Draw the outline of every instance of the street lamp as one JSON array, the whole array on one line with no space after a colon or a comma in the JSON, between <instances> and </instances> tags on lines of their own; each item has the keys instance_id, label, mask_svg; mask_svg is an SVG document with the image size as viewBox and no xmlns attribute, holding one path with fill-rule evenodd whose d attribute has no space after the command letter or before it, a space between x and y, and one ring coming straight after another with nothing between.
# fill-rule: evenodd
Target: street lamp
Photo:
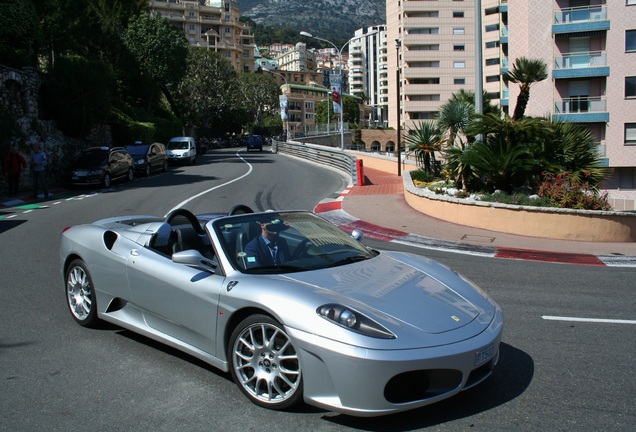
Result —
<instances>
[{"instance_id":1,"label":"street lamp","mask_svg":"<svg viewBox=\"0 0 636 432\"><path fill-rule=\"evenodd\" d=\"M336 50L338 54L338 74L341 78L342 70L342 51L350 41L347 41L340 49L332 42L328 40L314 36L310 33L305 31L301 31L299 35L303 36L316 39L327 43L333 46ZM342 89L340 89L341 97L340 120L340 126L341 150L344 150L344 130L343 119L344 103L344 99L342 96Z\"/></svg>"},{"instance_id":2,"label":"street lamp","mask_svg":"<svg viewBox=\"0 0 636 432\"><path fill-rule=\"evenodd\" d=\"M400 79L400 54L401 40L398 38L395 39L396 51L397 56L396 59L397 66L396 70L397 102L397 137L396 141L397 153L397 162L398 168L397 175L401 177L401 102Z\"/></svg>"},{"instance_id":3,"label":"street lamp","mask_svg":"<svg viewBox=\"0 0 636 432\"><path fill-rule=\"evenodd\" d=\"M285 85L289 85L285 75L270 70L266 68L261 68L261 70L262 70L269 73L273 75L277 75L283 78ZM285 123L286 141L290 140L289 124L288 113L286 117ZM281 107L281 110L283 110L283 107Z\"/></svg>"}]
</instances>

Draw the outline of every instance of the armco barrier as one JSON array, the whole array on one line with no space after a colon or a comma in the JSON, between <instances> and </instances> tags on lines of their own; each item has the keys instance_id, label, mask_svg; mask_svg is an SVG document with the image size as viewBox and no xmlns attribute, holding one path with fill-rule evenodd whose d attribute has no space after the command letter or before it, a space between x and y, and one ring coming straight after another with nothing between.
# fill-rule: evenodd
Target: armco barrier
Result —
<instances>
[{"instance_id":1,"label":"armco barrier","mask_svg":"<svg viewBox=\"0 0 636 432\"><path fill-rule=\"evenodd\" d=\"M338 149L314 144L305 144L290 142L272 141L272 152L285 154L303 159L341 171L351 178L352 184L360 185L357 167L357 158Z\"/></svg>"}]
</instances>

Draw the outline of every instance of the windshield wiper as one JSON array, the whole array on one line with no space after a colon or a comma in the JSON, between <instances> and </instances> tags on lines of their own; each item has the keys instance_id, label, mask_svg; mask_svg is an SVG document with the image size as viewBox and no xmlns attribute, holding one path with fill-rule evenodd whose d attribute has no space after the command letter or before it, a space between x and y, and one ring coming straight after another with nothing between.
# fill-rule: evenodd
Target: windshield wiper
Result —
<instances>
[{"instance_id":1,"label":"windshield wiper","mask_svg":"<svg viewBox=\"0 0 636 432\"><path fill-rule=\"evenodd\" d=\"M352 256L344 258L334 262L327 266L328 267L334 267L348 264L363 261L369 259L370 257L363 255L354 255L356 256Z\"/></svg>"},{"instance_id":2,"label":"windshield wiper","mask_svg":"<svg viewBox=\"0 0 636 432\"><path fill-rule=\"evenodd\" d=\"M248 268L243 271L246 273L285 273L296 272L304 270L304 268L295 266L278 265L276 266L263 266Z\"/></svg>"}]
</instances>

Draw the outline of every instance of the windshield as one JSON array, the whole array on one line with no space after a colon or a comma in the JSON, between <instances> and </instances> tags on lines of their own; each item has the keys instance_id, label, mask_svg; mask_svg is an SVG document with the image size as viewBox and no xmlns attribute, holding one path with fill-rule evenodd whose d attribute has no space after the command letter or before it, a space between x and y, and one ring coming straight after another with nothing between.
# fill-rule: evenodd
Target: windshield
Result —
<instances>
[{"instance_id":1,"label":"windshield","mask_svg":"<svg viewBox=\"0 0 636 432\"><path fill-rule=\"evenodd\" d=\"M148 148L150 146L144 145L136 145L132 146L127 146L126 149L133 157L138 156L144 156L147 154Z\"/></svg>"},{"instance_id":2,"label":"windshield","mask_svg":"<svg viewBox=\"0 0 636 432\"><path fill-rule=\"evenodd\" d=\"M98 149L94 150L88 150L83 152L79 155L75 161L75 166L82 167L89 167L103 165L107 163L108 157L108 151Z\"/></svg>"},{"instance_id":3,"label":"windshield","mask_svg":"<svg viewBox=\"0 0 636 432\"><path fill-rule=\"evenodd\" d=\"M377 253L368 248L334 225L310 212L267 212L220 218L213 221L213 226L222 244L223 249L235 268L245 273L285 273L319 269L349 264L375 257Z\"/></svg>"},{"instance_id":4,"label":"windshield","mask_svg":"<svg viewBox=\"0 0 636 432\"><path fill-rule=\"evenodd\" d=\"M170 141L168 144L168 149L173 150L186 150L190 147L189 146L187 141Z\"/></svg>"}]
</instances>

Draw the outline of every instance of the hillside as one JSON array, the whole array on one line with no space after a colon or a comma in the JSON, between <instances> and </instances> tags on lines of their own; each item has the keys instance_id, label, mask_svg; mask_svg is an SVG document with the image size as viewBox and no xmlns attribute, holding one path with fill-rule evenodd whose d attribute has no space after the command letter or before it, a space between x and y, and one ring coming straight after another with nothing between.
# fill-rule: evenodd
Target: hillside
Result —
<instances>
[{"instance_id":1,"label":"hillside","mask_svg":"<svg viewBox=\"0 0 636 432\"><path fill-rule=\"evenodd\" d=\"M281 26L290 27L298 31L304 30L325 39L337 39L347 40L352 37L357 29L374 25L385 24L385 17L386 11L385 0L369 0L365 1L349 0L239 0L241 15L248 17L258 24L273 27Z\"/></svg>"}]
</instances>

